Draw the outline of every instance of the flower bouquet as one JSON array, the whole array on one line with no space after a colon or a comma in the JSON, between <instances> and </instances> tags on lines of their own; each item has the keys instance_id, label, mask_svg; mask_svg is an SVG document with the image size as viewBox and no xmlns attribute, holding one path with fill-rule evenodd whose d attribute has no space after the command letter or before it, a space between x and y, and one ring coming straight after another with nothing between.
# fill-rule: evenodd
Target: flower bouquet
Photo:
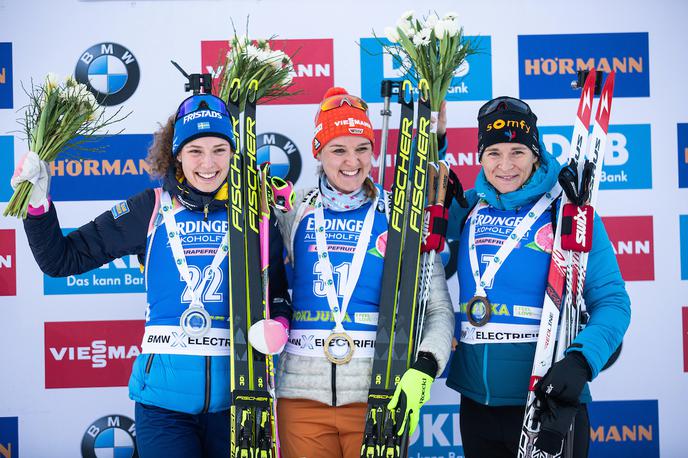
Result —
<instances>
[{"instance_id":1,"label":"flower bouquet","mask_svg":"<svg viewBox=\"0 0 688 458\"><path fill-rule=\"evenodd\" d=\"M219 97L229 103L230 98L240 101L239 108L243 112L249 90L249 84L253 79L259 83L255 94L256 102L262 99L269 100L296 94L288 90L293 83L292 78L294 67L290 56L286 55L282 50L272 50L267 39L251 40L248 35L238 36L235 29L233 38L229 42L230 48L226 55L224 66L225 70L221 79L218 93Z\"/></svg>"},{"instance_id":2,"label":"flower bouquet","mask_svg":"<svg viewBox=\"0 0 688 458\"><path fill-rule=\"evenodd\" d=\"M125 118L120 116L121 109L107 117L93 95L84 84L79 83L70 76L62 82L58 82L55 74L49 74L42 85L32 85L28 94L29 102L25 109L24 118L19 120L28 141L29 150L35 152L42 161L53 162L64 148L75 148L92 140L91 136L101 129ZM3 214L8 216L26 217L29 200L34 184L24 181L17 186Z\"/></svg>"},{"instance_id":3,"label":"flower bouquet","mask_svg":"<svg viewBox=\"0 0 688 458\"><path fill-rule=\"evenodd\" d=\"M427 18L416 18L413 11L408 11L401 16L394 27L385 27L385 35L391 44L382 43L384 51L390 54L401 67L403 71L417 82L425 78L429 85L431 108L436 119L442 102L445 98L455 72L468 56L477 53L477 47L465 38L462 27L458 23L456 13L449 13L441 18L435 13L429 14ZM429 161L437 161L437 135L433 131Z\"/></svg>"}]
</instances>

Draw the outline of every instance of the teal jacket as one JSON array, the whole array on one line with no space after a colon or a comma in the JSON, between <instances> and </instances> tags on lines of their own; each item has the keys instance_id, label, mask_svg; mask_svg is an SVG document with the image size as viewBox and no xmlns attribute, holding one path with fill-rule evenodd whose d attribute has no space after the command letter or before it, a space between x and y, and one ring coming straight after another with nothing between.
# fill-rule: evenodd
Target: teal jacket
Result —
<instances>
[{"instance_id":1,"label":"teal jacket","mask_svg":"<svg viewBox=\"0 0 688 458\"><path fill-rule=\"evenodd\" d=\"M580 351L588 362L593 378L597 376L614 351L619 347L630 321L630 300L620 273L614 252L601 219L595 214L592 249L588 258L586 279L583 295L590 318L588 325L579 334L568 351ZM525 405L529 379L532 369L536 343L509 343L465 344L460 343L453 355L446 384L450 387L480 403L488 405ZM450 210L448 239L459 239L467 216L479 199L485 200L494 209L502 211L507 215L520 207L531 205L535 202L556 183L560 166L550 154L543 150L541 157L541 165L521 189L501 195L488 183L482 170L477 177L475 189L466 192L470 207L466 210L455 203ZM589 402L591 398L587 386L581 396L581 402ZM460 331L461 319L465 320L465 315L456 313L456 329ZM468 255L465 251L459 250L459 257ZM538 279L539 283L544 283L543 279ZM455 338L460 339L458 331ZM528 266L522 266L525 272Z\"/></svg>"}]
</instances>

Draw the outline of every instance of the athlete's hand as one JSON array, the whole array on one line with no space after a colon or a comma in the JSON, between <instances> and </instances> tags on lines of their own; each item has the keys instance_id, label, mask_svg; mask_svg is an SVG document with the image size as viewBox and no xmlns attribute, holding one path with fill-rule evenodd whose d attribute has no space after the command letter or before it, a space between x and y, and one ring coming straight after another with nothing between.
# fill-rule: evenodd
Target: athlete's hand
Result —
<instances>
[{"instance_id":1,"label":"athlete's hand","mask_svg":"<svg viewBox=\"0 0 688 458\"><path fill-rule=\"evenodd\" d=\"M403 420L400 424L396 434L402 435L408 425L409 435L412 435L416 428L419 420L419 412L421 408L430 398L430 392L434 377L437 372L437 363L432 354L421 352L413 366L406 371L397 385L394 395L388 405L388 410L394 410L398 407L401 411L403 415Z\"/></svg>"},{"instance_id":2,"label":"athlete's hand","mask_svg":"<svg viewBox=\"0 0 688 458\"><path fill-rule=\"evenodd\" d=\"M275 355L281 353L288 339L288 330L280 321L268 319L266 320L261 320L255 323L249 328L248 335L249 342L254 349L266 355Z\"/></svg>"},{"instance_id":3,"label":"athlete's hand","mask_svg":"<svg viewBox=\"0 0 688 458\"><path fill-rule=\"evenodd\" d=\"M553 364L546 374L535 386L535 394L542 402L547 398L552 398L560 404L576 406L578 405L580 395L587 381L591 380L591 373L590 368L582 353L578 351L571 351L562 359Z\"/></svg>"},{"instance_id":4,"label":"athlete's hand","mask_svg":"<svg viewBox=\"0 0 688 458\"><path fill-rule=\"evenodd\" d=\"M34 208L34 211L29 213L36 215L44 213L49 209L49 200L48 195L50 183L50 175L47 162L41 160L35 152L29 151L20 159L16 168L10 181L11 186L14 190L23 182L31 182L33 185L29 200L29 205Z\"/></svg>"}]
</instances>

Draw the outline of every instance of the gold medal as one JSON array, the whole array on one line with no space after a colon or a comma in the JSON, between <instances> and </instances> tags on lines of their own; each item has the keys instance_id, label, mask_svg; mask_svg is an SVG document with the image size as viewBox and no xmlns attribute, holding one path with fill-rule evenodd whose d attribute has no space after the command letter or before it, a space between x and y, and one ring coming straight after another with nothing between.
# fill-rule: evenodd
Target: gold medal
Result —
<instances>
[{"instance_id":1,"label":"gold medal","mask_svg":"<svg viewBox=\"0 0 688 458\"><path fill-rule=\"evenodd\" d=\"M466 309L467 320L474 326L479 327L484 326L489 320L491 316L491 305L487 297L476 295L467 302Z\"/></svg>"},{"instance_id":2,"label":"gold medal","mask_svg":"<svg viewBox=\"0 0 688 458\"><path fill-rule=\"evenodd\" d=\"M324 346L324 351L325 355L329 361L337 365L346 364L352 359L355 349L354 340L345 332L332 332L325 341Z\"/></svg>"}]
</instances>

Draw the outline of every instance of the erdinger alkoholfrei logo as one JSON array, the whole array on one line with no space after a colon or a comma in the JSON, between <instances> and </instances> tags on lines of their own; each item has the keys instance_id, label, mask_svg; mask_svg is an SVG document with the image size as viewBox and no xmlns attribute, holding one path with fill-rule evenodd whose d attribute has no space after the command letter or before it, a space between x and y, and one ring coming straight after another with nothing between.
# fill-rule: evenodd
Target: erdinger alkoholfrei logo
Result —
<instances>
[{"instance_id":1,"label":"erdinger alkoholfrei logo","mask_svg":"<svg viewBox=\"0 0 688 458\"><path fill-rule=\"evenodd\" d=\"M123 46L115 43L104 42L95 45L86 50L80 57L75 70L75 76L76 80L88 86L101 105L111 106L120 104L129 98L135 91L138 85L140 77L140 72L137 60L131 52Z\"/></svg>"},{"instance_id":2,"label":"erdinger alkoholfrei logo","mask_svg":"<svg viewBox=\"0 0 688 458\"><path fill-rule=\"evenodd\" d=\"M267 161L271 163L270 170L271 175L296 183L300 176L302 165L301 155L299 150L292 140L282 134L270 132L257 135L257 162L262 163Z\"/></svg>"},{"instance_id":3,"label":"erdinger alkoholfrei logo","mask_svg":"<svg viewBox=\"0 0 688 458\"><path fill-rule=\"evenodd\" d=\"M107 456L121 458L138 458L138 453L135 440L135 424L133 420L123 415L108 415L98 419L89 425L84 434L81 445L82 458L95 458Z\"/></svg>"}]
</instances>

